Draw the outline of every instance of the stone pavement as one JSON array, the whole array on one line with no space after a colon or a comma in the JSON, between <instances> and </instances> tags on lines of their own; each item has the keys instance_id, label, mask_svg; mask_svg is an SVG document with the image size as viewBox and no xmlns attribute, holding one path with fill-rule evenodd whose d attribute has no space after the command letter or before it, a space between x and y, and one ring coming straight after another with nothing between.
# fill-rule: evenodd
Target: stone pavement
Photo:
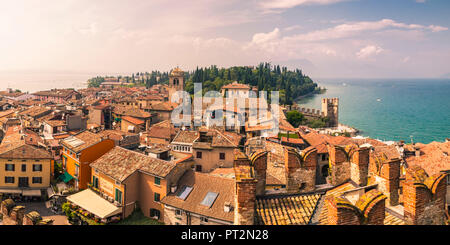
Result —
<instances>
[{"instance_id":1,"label":"stone pavement","mask_svg":"<svg viewBox=\"0 0 450 245\"><path fill-rule=\"evenodd\" d=\"M54 220L53 226L54 225L69 225L69 223L66 216L64 215L59 215L54 213L49 209L46 206L44 201L40 202L35 202L17 203L17 205L25 206L25 214L26 214L32 211L36 211L41 215L43 219L50 219Z\"/></svg>"}]
</instances>

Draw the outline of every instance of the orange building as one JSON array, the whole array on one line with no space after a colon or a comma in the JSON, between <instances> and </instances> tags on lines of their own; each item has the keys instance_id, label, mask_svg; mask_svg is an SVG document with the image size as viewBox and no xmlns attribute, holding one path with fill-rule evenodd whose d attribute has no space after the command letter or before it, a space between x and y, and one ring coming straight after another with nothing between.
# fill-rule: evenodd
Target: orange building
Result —
<instances>
[{"instance_id":1,"label":"orange building","mask_svg":"<svg viewBox=\"0 0 450 245\"><path fill-rule=\"evenodd\" d=\"M63 147L62 155L63 167L65 171L61 178L64 182L72 184L77 189L86 189L91 179L91 169L89 164L96 160L114 147L116 143L111 139L105 138L88 131L83 131L83 132L67 138L60 143Z\"/></svg>"},{"instance_id":2,"label":"orange building","mask_svg":"<svg viewBox=\"0 0 450 245\"><path fill-rule=\"evenodd\" d=\"M187 158L176 161L166 161L148 156L143 154L116 146L116 147L92 163L92 187L101 196L121 208L122 217L124 218L128 216L139 206L144 215L158 220L162 222L164 218L163 212L164 208L160 200L171 192L171 187L176 185L179 178L183 175L186 170L191 168L192 162L189 154ZM89 207L85 207L89 212ZM116 214L115 211L110 214Z\"/></svg>"}]
</instances>

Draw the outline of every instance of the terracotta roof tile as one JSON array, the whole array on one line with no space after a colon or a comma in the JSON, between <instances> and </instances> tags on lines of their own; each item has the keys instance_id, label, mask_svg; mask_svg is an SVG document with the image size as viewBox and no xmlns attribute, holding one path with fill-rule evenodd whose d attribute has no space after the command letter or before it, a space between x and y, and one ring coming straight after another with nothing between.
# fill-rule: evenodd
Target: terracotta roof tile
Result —
<instances>
[{"instance_id":1,"label":"terracotta roof tile","mask_svg":"<svg viewBox=\"0 0 450 245\"><path fill-rule=\"evenodd\" d=\"M417 156L410 156L405 159L409 167L410 166L419 166L423 168L429 175L433 175L438 174L442 171L446 171L450 170L450 142L446 142L442 143L438 142L433 142L429 144L421 144L419 143L415 145L420 151L420 156L416 157Z\"/></svg>"},{"instance_id":2,"label":"terracotta roof tile","mask_svg":"<svg viewBox=\"0 0 450 245\"><path fill-rule=\"evenodd\" d=\"M125 179L136 171L142 171L149 174L164 178L167 176L176 165L175 163L166 161L148 156L144 154L122 148L123 147L116 146L91 164L90 166L100 171L116 180L121 181L125 180Z\"/></svg>"},{"instance_id":3,"label":"terracotta roof tile","mask_svg":"<svg viewBox=\"0 0 450 245\"><path fill-rule=\"evenodd\" d=\"M309 224L321 196L321 194L312 194L308 195L299 195L287 196L273 197L257 198L256 207L256 221L257 225L305 225Z\"/></svg>"},{"instance_id":4,"label":"terracotta roof tile","mask_svg":"<svg viewBox=\"0 0 450 245\"><path fill-rule=\"evenodd\" d=\"M61 144L75 152L79 152L84 149L94 145L102 141L102 137L89 131L84 131L82 132L67 138L61 141Z\"/></svg>"},{"instance_id":5,"label":"terracotta roof tile","mask_svg":"<svg viewBox=\"0 0 450 245\"><path fill-rule=\"evenodd\" d=\"M129 116L124 116L123 115L122 120L126 120L126 121L130 122L135 125L141 125L145 123L146 122L140 119Z\"/></svg>"},{"instance_id":6,"label":"terracotta roof tile","mask_svg":"<svg viewBox=\"0 0 450 245\"><path fill-rule=\"evenodd\" d=\"M175 143L180 143L191 144L199 137L199 133L196 131L180 131L173 140L172 143L177 142Z\"/></svg>"},{"instance_id":7,"label":"terracotta roof tile","mask_svg":"<svg viewBox=\"0 0 450 245\"><path fill-rule=\"evenodd\" d=\"M214 218L230 222L234 222L234 210L227 212L224 211L224 207L225 203L229 203L234 206L235 191L235 182L233 179L220 177L204 173L195 172L189 169L180 179L178 183L178 191L180 191L183 186L189 186L194 188L184 201L176 196L176 194L170 194L163 198L161 202L167 205L205 216ZM219 194L210 208L201 204L202 201L208 192L214 192Z\"/></svg>"}]
</instances>

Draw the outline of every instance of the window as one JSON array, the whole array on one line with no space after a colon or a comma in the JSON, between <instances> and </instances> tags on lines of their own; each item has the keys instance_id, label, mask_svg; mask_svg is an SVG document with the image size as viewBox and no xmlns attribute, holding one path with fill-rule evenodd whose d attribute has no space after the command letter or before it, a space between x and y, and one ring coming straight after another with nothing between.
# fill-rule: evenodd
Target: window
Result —
<instances>
[{"instance_id":1,"label":"window","mask_svg":"<svg viewBox=\"0 0 450 245\"><path fill-rule=\"evenodd\" d=\"M181 216L182 215L182 211L180 209L176 209L175 211L175 215L177 216Z\"/></svg>"},{"instance_id":2,"label":"window","mask_svg":"<svg viewBox=\"0 0 450 245\"><path fill-rule=\"evenodd\" d=\"M326 157L324 153L322 156L322 161L325 161L326 159Z\"/></svg>"},{"instance_id":3,"label":"window","mask_svg":"<svg viewBox=\"0 0 450 245\"><path fill-rule=\"evenodd\" d=\"M220 160L225 160L225 153L219 153L219 156Z\"/></svg>"},{"instance_id":4,"label":"window","mask_svg":"<svg viewBox=\"0 0 450 245\"><path fill-rule=\"evenodd\" d=\"M5 183L14 183L14 177L5 177Z\"/></svg>"},{"instance_id":5,"label":"window","mask_svg":"<svg viewBox=\"0 0 450 245\"><path fill-rule=\"evenodd\" d=\"M32 179L32 183L35 184L42 184L42 177L33 177Z\"/></svg>"},{"instance_id":6,"label":"window","mask_svg":"<svg viewBox=\"0 0 450 245\"><path fill-rule=\"evenodd\" d=\"M197 158L201 159L202 157L202 152L197 152L196 155Z\"/></svg>"},{"instance_id":7,"label":"window","mask_svg":"<svg viewBox=\"0 0 450 245\"><path fill-rule=\"evenodd\" d=\"M78 177L79 175L79 166L75 165L75 175L74 173L75 177L79 178Z\"/></svg>"},{"instance_id":8,"label":"window","mask_svg":"<svg viewBox=\"0 0 450 245\"><path fill-rule=\"evenodd\" d=\"M15 171L15 165L13 164L6 164L5 167L5 171Z\"/></svg>"},{"instance_id":9,"label":"window","mask_svg":"<svg viewBox=\"0 0 450 245\"><path fill-rule=\"evenodd\" d=\"M201 222L206 223L208 223L208 218L204 217L200 217Z\"/></svg>"},{"instance_id":10,"label":"window","mask_svg":"<svg viewBox=\"0 0 450 245\"><path fill-rule=\"evenodd\" d=\"M183 200L187 200L186 199L191 192L193 188L194 187L187 186L183 186L179 192L178 192L176 196L181 199Z\"/></svg>"},{"instance_id":11,"label":"window","mask_svg":"<svg viewBox=\"0 0 450 245\"><path fill-rule=\"evenodd\" d=\"M65 156L63 156L63 166L65 170L67 166L67 157Z\"/></svg>"},{"instance_id":12,"label":"window","mask_svg":"<svg viewBox=\"0 0 450 245\"><path fill-rule=\"evenodd\" d=\"M160 194L158 193L154 193L154 201L159 202L160 200Z\"/></svg>"},{"instance_id":13,"label":"window","mask_svg":"<svg viewBox=\"0 0 450 245\"><path fill-rule=\"evenodd\" d=\"M117 203L122 203L122 193L119 189L115 189L115 201L119 202Z\"/></svg>"},{"instance_id":14,"label":"window","mask_svg":"<svg viewBox=\"0 0 450 245\"><path fill-rule=\"evenodd\" d=\"M27 168L26 164L22 164L21 166L21 170L22 172L26 172L26 166Z\"/></svg>"},{"instance_id":15,"label":"window","mask_svg":"<svg viewBox=\"0 0 450 245\"><path fill-rule=\"evenodd\" d=\"M93 176L93 186L94 188L98 188L98 178L95 176Z\"/></svg>"},{"instance_id":16,"label":"window","mask_svg":"<svg viewBox=\"0 0 450 245\"><path fill-rule=\"evenodd\" d=\"M161 179L157 177L155 177L155 185L160 185Z\"/></svg>"},{"instance_id":17,"label":"window","mask_svg":"<svg viewBox=\"0 0 450 245\"><path fill-rule=\"evenodd\" d=\"M196 171L198 172L202 172L202 166L200 165L196 165Z\"/></svg>"},{"instance_id":18,"label":"window","mask_svg":"<svg viewBox=\"0 0 450 245\"><path fill-rule=\"evenodd\" d=\"M160 211L156 209L150 209L150 217L157 219L161 218L160 217Z\"/></svg>"},{"instance_id":19,"label":"window","mask_svg":"<svg viewBox=\"0 0 450 245\"><path fill-rule=\"evenodd\" d=\"M201 203L201 205L207 206L207 207L211 208L211 207L215 201L218 195L218 193L214 192L208 192L205 197Z\"/></svg>"},{"instance_id":20,"label":"window","mask_svg":"<svg viewBox=\"0 0 450 245\"><path fill-rule=\"evenodd\" d=\"M42 164L33 164L33 171L36 172L42 172Z\"/></svg>"}]
</instances>

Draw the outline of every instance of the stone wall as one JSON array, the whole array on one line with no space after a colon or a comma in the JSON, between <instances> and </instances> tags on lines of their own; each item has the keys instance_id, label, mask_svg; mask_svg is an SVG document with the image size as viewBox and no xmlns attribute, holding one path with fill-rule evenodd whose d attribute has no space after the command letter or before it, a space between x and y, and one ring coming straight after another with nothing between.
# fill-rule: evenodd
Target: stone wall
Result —
<instances>
[{"instance_id":1,"label":"stone wall","mask_svg":"<svg viewBox=\"0 0 450 245\"><path fill-rule=\"evenodd\" d=\"M407 174L405 183L403 187L404 213L405 221L407 224L416 225L422 224L435 225L443 225L445 218L445 207L446 185L446 180L447 174L443 174L432 176L428 176L424 170L419 167L407 169Z\"/></svg>"},{"instance_id":2,"label":"stone wall","mask_svg":"<svg viewBox=\"0 0 450 245\"><path fill-rule=\"evenodd\" d=\"M285 158L286 182L286 191L289 193L300 193L311 192L315 190L316 176L317 154L317 150L312 148L310 149L305 149L301 156L294 148L285 148Z\"/></svg>"},{"instance_id":3,"label":"stone wall","mask_svg":"<svg viewBox=\"0 0 450 245\"><path fill-rule=\"evenodd\" d=\"M25 206L17 206L12 199L8 199L1 202L1 207L0 207L3 218L4 224L13 225L52 225L54 220L48 219L43 220L39 214L34 211L29 213L25 215Z\"/></svg>"},{"instance_id":4,"label":"stone wall","mask_svg":"<svg viewBox=\"0 0 450 245\"><path fill-rule=\"evenodd\" d=\"M385 217L385 204L386 196L382 193L374 189L367 192L358 199L354 204L344 197L339 197L331 196L326 199L325 203L328 213L328 225L383 225Z\"/></svg>"},{"instance_id":5,"label":"stone wall","mask_svg":"<svg viewBox=\"0 0 450 245\"><path fill-rule=\"evenodd\" d=\"M268 153L266 152L257 152L252 155L251 159L251 163L255 170L255 177L257 182L256 187L256 195L264 195L266 186L267 161L268 157Z\"/></svg>"}]
</instances>

